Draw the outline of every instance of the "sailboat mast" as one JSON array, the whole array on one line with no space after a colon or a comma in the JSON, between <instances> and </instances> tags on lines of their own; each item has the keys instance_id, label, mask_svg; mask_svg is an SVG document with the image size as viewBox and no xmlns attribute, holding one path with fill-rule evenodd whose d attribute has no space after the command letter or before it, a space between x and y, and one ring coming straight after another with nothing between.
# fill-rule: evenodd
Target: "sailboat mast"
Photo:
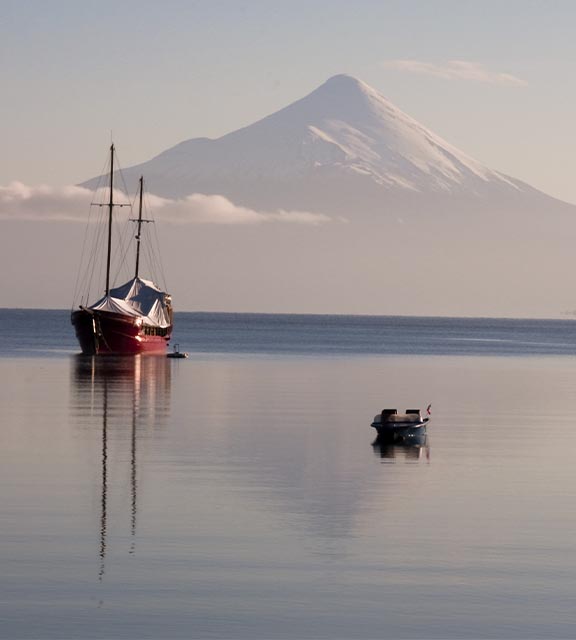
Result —
<instances>
[{"instance_id":1,"label":"sailboat mast","mask_svg":"<svg viewBox=\"0 0 576 640\"><path fill-rule=\"evenodd\" d=\"M109 295L110 285L111 248L112 224L112 217L114 204L113 201L113 182L114 160L114 145L112 144L110 148L111 157L110 166L110 176L109 187L110 191L109 202L108 231L107 263L106 272L106 288L105 293L107 297Z\"/></svg>"},{"instance_id":2,"label":"sailboat mast","mask_svg":"<svg viewBox=\"0 0 576 640\"><path fill-rule=\"evenodd\" d=\"M138 278L139 272L140 249L141 235L142 218L143 198L143 176L140 176L139 209L138 224L136 238L137 243L136 248L136 259L135 274L135 278Z\"/></svg>"}]
</instances>

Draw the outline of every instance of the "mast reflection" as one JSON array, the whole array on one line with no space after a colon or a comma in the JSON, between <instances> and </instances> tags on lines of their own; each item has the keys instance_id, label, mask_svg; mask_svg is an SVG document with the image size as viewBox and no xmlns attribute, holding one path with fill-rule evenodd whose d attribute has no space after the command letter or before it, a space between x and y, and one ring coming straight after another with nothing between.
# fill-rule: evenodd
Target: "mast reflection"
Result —
<instances>
[{"instance_id":1,"label":"mast reflection","mask_svg":"<svg viewBox=\"0 0 576 640\"><path fill-rule=\"evenodd\" d=\"M107 466L107 437L108 427L107 423L108 407L108 386L105 382L103 390L102 436L102 479L101 502L100 531L100 562L99 579L102 580L104 573L104 565L106 549L107 515L107 493L108 489Z\"/></svg>"},{"instance_id":2,"label":"mast reflection","mask_svg":"<svg viewBox=\"0 0 576 640\"><path fill-rule=\"evenodd\" d=\"M122 495L122 485L114 487L111 481L110 468L112 452L121 458L129 447L130 470L128 479L130 498L129 528L130 542L129 553L134 554L136 550L136 541L138 506L138 467L137 463L138 441L164 425L169 412L170 401L171 363L165 356L139 355L129 356L75 356L73 370L73 400L78 423L101 430L100 463L99 565L99 580L103 580L110 524L110 492L117 487L116 495Z\"/></svg>"}]
</instances>

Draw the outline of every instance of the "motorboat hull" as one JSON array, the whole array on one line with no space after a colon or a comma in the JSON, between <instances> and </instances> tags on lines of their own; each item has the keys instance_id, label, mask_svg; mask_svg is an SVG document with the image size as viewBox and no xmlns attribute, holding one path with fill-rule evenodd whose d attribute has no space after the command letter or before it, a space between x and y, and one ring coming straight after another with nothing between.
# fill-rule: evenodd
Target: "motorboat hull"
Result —
<instances>
[{"instance_id":1,"label":"motorboat hull","mask_svg":"<svg viewBox=\"0 0 576 640\"><path fill-rule=\"evenodd\" d=\"M375 428L379 438L394 441L404 441L410 439L416 439L425 436L426 432L426 427L428 420L420 423L404 425L396 423L397 424L383 424L374 422L371 426Z\"/></svg>"},{"instance_id":2,"label":"motorboat hull","mask_svg":"<svg viewBox=\"0 0 576 640\"><path fill-rule=\"evenodd\" d=\"M165 354L171 337L172 326L164 328L154 327L143 324L141 319L117 313L82 308L72 313L71 320L73 326L83 354L89 355L108 354L127 354L150 353Z\"/></svg>"}]
</instances>

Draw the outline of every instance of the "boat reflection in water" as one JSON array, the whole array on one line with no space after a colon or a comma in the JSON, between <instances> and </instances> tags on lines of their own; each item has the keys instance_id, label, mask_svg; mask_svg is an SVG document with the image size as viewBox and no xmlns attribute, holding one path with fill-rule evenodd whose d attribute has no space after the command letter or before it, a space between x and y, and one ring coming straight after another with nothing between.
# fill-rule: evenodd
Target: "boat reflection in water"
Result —
<instances>
[{"instance_id":1,"label":"boat reflection in water","mask_svg":"<svg viewBox=\"0 0 576 640\"><path fill-rule=\"evenodd\" d=\"M138 470L137 464L138 442L148 438L166 423L170 404L171 363L164 356L146 355L118 356L80 356L75 356L73 370L73 393L74 413L79 427L92 430L100 435L94 445L100 450L99 523L99 579L103 580L110 524L109 519L110 514L119 512L127 517L116 528L129 527L129 553L135 553L136 545ZM129 487L129 504L125 502L127 484Z\"/></svg>"},{"instance_id":2,"label":"boat reflection in water","mask_svg":"<svg viewBox=\"0 0 576 640\"><path fill-rule=\"evenodd\" d=\"M399 458L403 458L407 462L417 462L424 459L428 462L430 461L430 445L429 438L425 430L424 433L400 440L378 436L372 444L375 455L381 458L383 462L396 462Z\"/></svg>"}]
</instances>

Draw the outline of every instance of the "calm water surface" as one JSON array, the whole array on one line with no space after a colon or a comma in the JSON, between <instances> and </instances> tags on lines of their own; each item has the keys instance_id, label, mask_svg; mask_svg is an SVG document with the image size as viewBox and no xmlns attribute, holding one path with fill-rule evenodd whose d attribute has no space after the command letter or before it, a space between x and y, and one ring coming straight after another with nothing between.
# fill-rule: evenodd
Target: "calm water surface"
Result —
<instances>
[{"instance_id":1,"label":"calm water surface","mask_svg":"<svg viewBox=\"0 0 576 640\"><path fill-rule=\"evenodd\" d=\"M459 320L210 314L180 314L177 339L192 356L179 362L160 357L88 358L78 356L66 312L0 311L3 331L0 338L0 503L2 518L0 592L0 638L576 638L576 465L576 323L568 321ZM433 420L422 446L377 446L369 422L384 406L421 407L433 403Z\"/></svg>"}]
</instances>

